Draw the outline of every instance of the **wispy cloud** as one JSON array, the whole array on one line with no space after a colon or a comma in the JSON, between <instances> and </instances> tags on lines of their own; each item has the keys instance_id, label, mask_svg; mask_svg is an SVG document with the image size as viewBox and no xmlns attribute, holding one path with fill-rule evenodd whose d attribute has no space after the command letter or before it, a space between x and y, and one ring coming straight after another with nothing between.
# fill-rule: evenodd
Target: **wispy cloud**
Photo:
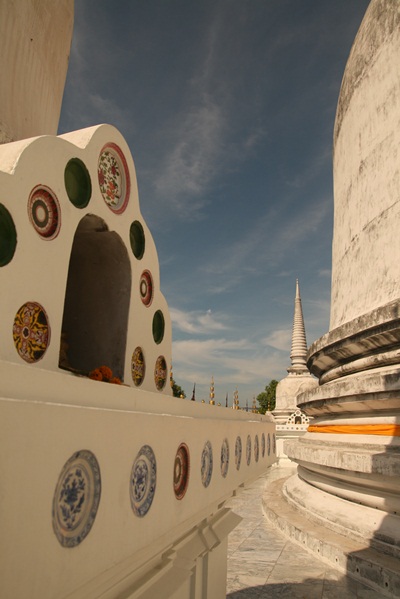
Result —
<instances>
[{"instance_id":1,"label":"wispy cloud","mask_svg":"<svg viewBox=\"0 0 400 599\"><path fill-rule=\"evenodd\" d=\"M206 264L202 267L203 271L210 274L219 275L219 284L210 289L210 293L221 293L237 286L244 277L251 273L264 272L268 269L274 268L278 265L287 263L288 252L294 254L294 248L314 235L330 213L330 203L318 200L304 205L302 209L294 213L282 202L280 206L275 206L268 208L264 215L239 239L229 246L224 246L214 257L213 261Z\"/></svg>"},{"instance_id":2,"label":"wispy cloud","mask_svg":"<svg viewBox=\"0 0 400 599\"><path fill-rule=\"evenodd\" d=\"M318 275L321 277L331 277L332 272L331 269L321 269L318 271Z\"/></svg>"},{"instance_id":3,"label":"wispy cloud","mask_svg":"<svg viewBox=\"0 0 400 599\"><path fill-rule=\"evenodd\" d=\"M168 196L170 206L172 205L183 219L197 218L206 201L204 197L200 197L215 174L223 142L223 134L225 118L222 108L216 104L212 97L204 94L199 104L191 106L179 125L175 134L175 143L171 150L167 152L163 161L157 170L154 184L157 195ZM193 200L197 195L197 200Z\"/></svg>"},{"instance_id":4,"label":"wispy cloud","mask_svg":"<svg viewBox=\"0 0 400 599\"><path fill-rule=\"evenodd\" d=\"M174 328L186 333L205 334L227 329L227 326L217 319L221 315L214 315L210 309L205 312L195 311L187 312L174 308L170 308L170 314L172 323Z\"/></svg>"},{"instance_id":5,"label":"wispy cloud","mask_svg":"<svg viewBox=\"0 0 400 599\"><path fill-rule=\"evenodd\" d=\"M291 329L280 329L274 331L262 340L262 343L274 348L278 349L283 351L290 350L291 344Z\"/></svg>"},{"instance_id":6,"label":"wispy cloud","mask_svg":"<svg viewBox=\"0 0 400 599\"><path fill-rule=\"evenodd\" d=\"M216 385L234 386L254 384L254 380L260 380L260 374L265 373L265 378L277 376L282 373L282 359L281 354L274 352L263 352L248 340L229 340L221 338L218 339L177 341L173 343L174 372L179 373L179 379L204 385L208 385L212 374L218 373Z\"/></svg>"},{"instance_id":7,"label":"wispy cloud","mask_svg":"<svg viewBox=\"0 0 400 599\"><path fill-rule=\"evenodd\" d=\"M240 110L243 103L242 91L237 89L245 85L246 72L237 68L236 57L237 47L233 41L240 37L238 23L229 21L232 8L230 2L219 2L212 7L199 50L198 63L192 65L192 76L188 80L180 109L166 125L162 139L160 158L153 175L153 188L156 196L161 199L168 198L168 206L180 220L190 221L202 219L209 202L207 194L217 179L234 171L248 156L252 155L266 135L265 125L259 122L252 112L253 119L247 118L247 114ZM229 46L233 53L225 51ZM250 112L250 97L247 101ZM257 111L261 110L261 101Z\"/></svg>"}]
</instances>

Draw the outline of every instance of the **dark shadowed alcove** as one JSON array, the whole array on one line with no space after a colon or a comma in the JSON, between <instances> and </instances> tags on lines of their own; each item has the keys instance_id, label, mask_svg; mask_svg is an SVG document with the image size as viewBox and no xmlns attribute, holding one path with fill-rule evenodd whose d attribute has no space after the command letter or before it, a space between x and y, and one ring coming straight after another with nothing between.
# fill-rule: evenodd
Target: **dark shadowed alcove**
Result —
<instances>
[{"instance_id":1,"label":"dark shadowed alcove","mask_svg":"<svg viewBox=\"0 0 400 599\"><path fill-rule=\"evenodd\" d=\"M126 248L118 233L109 231L105 221L94 215L86 215L80 222L75 233L70 259L63 316L59 366L65 369L86 374L102 365L112 368L113 375L123 379L131 285L131 266Z\"/></svg>"}]
</instances>

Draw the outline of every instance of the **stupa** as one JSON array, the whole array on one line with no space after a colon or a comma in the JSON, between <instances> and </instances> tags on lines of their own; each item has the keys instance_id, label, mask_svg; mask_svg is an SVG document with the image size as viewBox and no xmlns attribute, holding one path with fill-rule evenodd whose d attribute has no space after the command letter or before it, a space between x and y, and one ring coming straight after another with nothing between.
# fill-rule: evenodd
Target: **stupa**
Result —
<instances>
[{"instance_id":1,"label":"stupa","mask_svg":"<svg viewBox=\"0 0 400 599\"><path fill-rule=\"evenodd\" d=\"M279 465L292 464L284 452L284 440L291 438L296 438L304 434L308 428L309 418L297 407L297 398L299 394L319 386L317 380L311 376L306 363L307 351L306 335L298 280L296 280L296 291L295 296L291 351L291 366L287 369L288 375L278 383L276 390L276 404L273 415L277 424L276 438L277 442L277 456Z\"/></svg>"},{"instance_id":2,"label":"stupa","mask_svg":"<svg viewBox=\"0 0 400 599\"><path fill-rule=\"evenodd\" d=\"M298 464L297 474L286 482L283 490L288 502L306 516L306 524L299 537L321 556L331 559L350 574L366 581L379 590L380 596L400 597L400 575L398 566L400 554L400 294L400 254L399 250L400 190L400 3L396 0L372 0L355 39L346 67L341 87L334 130L334 221L330 331L310 346L307 365L319 381L319 387L303 393L299 398L299 407L315 420L302 438L284 443L287 455ZM309 532L312 526L323 526L324 536L312 540ZM333 541L340 534L343 541Z\"/></svg>"}]
</instances>

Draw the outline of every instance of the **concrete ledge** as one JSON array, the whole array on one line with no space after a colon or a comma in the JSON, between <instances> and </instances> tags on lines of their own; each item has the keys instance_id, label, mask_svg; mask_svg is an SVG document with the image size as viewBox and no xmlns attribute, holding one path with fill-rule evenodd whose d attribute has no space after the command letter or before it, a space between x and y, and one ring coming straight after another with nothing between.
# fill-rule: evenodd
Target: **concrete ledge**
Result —
<instances>
[{"instance_id":1,"label":"concrete ledge","mask_svg":"<svg viewBox=\"0 0 400 599\"><path fill-rule=\"evenodd\" d=\"M400 597L400 574L398 560L389 556L381 554L370 548L368 542L361 542L353 540L329 530L311 521L304 515L284 500L283 491L283 486L288 478L282 478L269 484L264 491L262 502L265 516L272 523L287 537L313 553L320 559L380 593L380 596L393 598Z\"/></svg>"}]
</instances>

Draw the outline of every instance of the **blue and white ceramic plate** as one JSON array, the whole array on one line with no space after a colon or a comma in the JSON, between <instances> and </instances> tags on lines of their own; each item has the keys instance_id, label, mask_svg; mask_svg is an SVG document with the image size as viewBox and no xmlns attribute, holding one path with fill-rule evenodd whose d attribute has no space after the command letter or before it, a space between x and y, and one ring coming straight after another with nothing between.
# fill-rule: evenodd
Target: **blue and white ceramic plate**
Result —
<instances>
[{"instance_id":1,"label":"blue and white ceramic plate","mask_svg":"<svg viewBox=\"0 0 400 599\"><path fill-rule=\"evenodd\" d=\"M261 440L261 450L262 458L264 458L265 454L266 443L265 440L265 435L266 434L262 433Z\"/></svg>"},{"instance_id":2,"label":"blue and white ceramic plate","mask_svg":"<svg viewBox=\"0 0 400 599\"><path fill-rule=\"evenodd\" d=\"M221 448L221 462L220 460L221 473L224 478L228 475L227 474L229 466L229 444L227 439L225 438L222 443Z\"/></svg>"},{"instance_id":3,"label":"blue and white ceramic plate","mask_svg":"<svg viewBox=\"0 0 400 599\"><path fill-rule=\"evenodd\" d=\"M259 440L258 435L255 435L254 446L254 454L255 462L257 463L259 459Z\"/></svg>"},{"instance_id":4,"label":"blue and white ceramic plate","mask_svg":"<svg viewBox=\"0 0 400 599\"><path fill-rule=\"evenodd\" d=\"M237 436L235 444L235 461L236 469L238 470L240 469L242 453L242 446L241 437Z\"/></svg>"},{"instance_id":5,"label":"blue and white ceramic plate","mask_svg":"<svg viewBox=\"0 0 400 599\"><path fill-rule=\"evenodd\" d=\"M251 439L250 435L247 436L246 447L246 461L248 466L250 465L251 459Z\"/></svg>"},{"instance_id":6,"label":"blue and white ceramic plate","mask_svg":"<svg viewBox=\"0 0 400 599\"><path fill-rule=\"evenodd\" d=\"M53 528L58 540L63 547L74 547L80 544L90 531L93 525L96 516L101 494L101 481L99 464L93 453L87 450L81 450L72 455L70 459L66 462L59 477L53 498L52 515Z\"/></svg>"},{"instance_id":7,"label":"blue and white ceramic plate","mask_svg":"<svg viewBox=\"0 0 400 599\"><path fill-rule=\"evenodd\" d=\"M204 446L201 458L201 477L202 483L206 488L210 484L213 468L213 456L211 442L207 441Z\"/></svg>"},{"instance_id":8,"label":"blue and white ceramic plate","mask_svg":"<svg viewBox=\"0 0 400 599\"><path fill-rule=\"evenodd\" d=\"M276 436L274 432L272 438L273 442L272 440L272 446L273 452L275 455L276 451Z\"/></svg>"},{"instance_id":9,"label":"blue and white ceramic plate","mask_svg":"<svg viewBox=\"0 0 400 599\"><path fill-rule=\"evenodd\" d=\"M145 517L150 508L154 498L156 487L156 480L157 474L156 459L152 448L148 445L144 445L139 451L134 462L131 473L130 484L130 497L132 509L135 515L139 517Z\"/></svg>"},{"instance_id":10,"label":"blue and white ceramic plate","mask_svg":"<svg viewBox=\"0 0 400 599\"><path fill-rule=\"evenodd\" d=\"M267 450L268 456L270 456L271 448L271 442L270 433L268 433L267 442Z\"/></svg>"}]
</instances>

